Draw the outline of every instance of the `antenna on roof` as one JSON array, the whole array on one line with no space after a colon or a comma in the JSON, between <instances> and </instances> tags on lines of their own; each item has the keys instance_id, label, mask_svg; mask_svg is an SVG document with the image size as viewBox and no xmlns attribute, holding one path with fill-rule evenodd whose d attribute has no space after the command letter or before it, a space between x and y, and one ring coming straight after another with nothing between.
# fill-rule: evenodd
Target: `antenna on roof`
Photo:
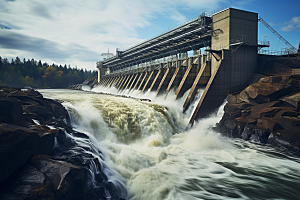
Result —
<instances>
[{"instance_id":1,"label":"antenna on roof","mask_svg":"<svg viewBox=\"0 0 300 200\"><path fill-rule=\"evenodd\" d=\"M108 47L108 52L106 53L101 53L100 55L104 57L103 60L107 59L113 56L114 56L114 54L109 52L109 48Z\"/></svg>"}]
</instances>

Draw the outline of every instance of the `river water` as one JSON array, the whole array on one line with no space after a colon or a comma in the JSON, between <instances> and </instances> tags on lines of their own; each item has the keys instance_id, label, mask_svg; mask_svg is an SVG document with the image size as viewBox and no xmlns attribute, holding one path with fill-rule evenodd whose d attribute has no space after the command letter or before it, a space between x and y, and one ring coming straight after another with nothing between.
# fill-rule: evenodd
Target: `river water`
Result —
<instances>
[{"instance_id":1,"label":"river water","mask_svg":"<svg viewBox=\"0 0 300 200\"><path fill-rule=\"evenodd\" d=\"M240 140L223 137L211 129L222 117L224 104L214 115L196 122L192 128L186 131L189 119L192 113L192 107L183 115L182 108L184 98L174 101L174 91L171 91L166 100L161 97L155 97L155 93L148 92L142 95L137 91L130 92L126 91L119 92L114 88L100 88L93 88L93 92L68 90L38 90L47 98L64 100L63 104L72 115L72 124L74 128L89 135L93 144L102 150L106 165L115 172L115 178L124 183L128 191L128 199L136 200L183 199L274 199L300 199L300 159L292 154L280 151L273 148ZM138 97L153 100L151 102L117 96L94 93L100 92ZM198 99L201 93L200 89Z\"/></svg>"}]
</instances>

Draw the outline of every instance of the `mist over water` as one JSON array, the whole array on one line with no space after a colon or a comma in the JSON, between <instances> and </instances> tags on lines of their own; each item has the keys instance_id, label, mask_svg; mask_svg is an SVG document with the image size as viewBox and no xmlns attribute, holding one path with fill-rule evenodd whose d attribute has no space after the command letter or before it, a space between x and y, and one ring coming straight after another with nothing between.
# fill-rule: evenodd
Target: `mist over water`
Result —
<instances>
[{"instance_id":1,"label":"mist over water","mask_svg":"<svg viewBox=\"0 0 300 200\"><path fill-rule=\"evenodd\" d=\"M146 99L151 99L152 102L142 101L136 99L78 91L62 90L40 90L45 97L64 100L63 104L73 115L72 125L77 129L88 133L94 144L99 147L104 154L105 163L116 172L116 179L121 180L126 186L129 192L128 199L140 200L151 199L264 199L298 199L300 195L300 159L288 153L284 153L272 148L235 139L226 138L211 129L221 118L223 114L223 106L213 115L208 118L197 121L191 129L185 131L194 108L197 102L183 115L182 106L188 91L182 98L175 101L174 96L175 91L171 90L165 101L162 96L155 97L155 92L147 92L141 95L139 91L119 91L115 88L107 88L99 87L93 89L93 92L100 92ZM197 100L203 91L199 90Z\"/></svg>"}]
</instances>

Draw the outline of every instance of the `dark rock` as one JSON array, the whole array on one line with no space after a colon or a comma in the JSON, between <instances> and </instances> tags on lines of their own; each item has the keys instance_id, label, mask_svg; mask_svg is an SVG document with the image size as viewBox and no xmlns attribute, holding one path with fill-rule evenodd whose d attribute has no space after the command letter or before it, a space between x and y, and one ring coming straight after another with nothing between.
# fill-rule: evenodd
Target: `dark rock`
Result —
<instances>
[{"instance_id":1,"label":"dark rock","mask_svg":"<svg viewBox=\"0 0 300 200\"><path fill-rule=\"evenodd\" d=\"M9 181L4 185L0 189L0 199L6 200L19 199L29 199L33 200L46 199L61 199L54 189L53 189L51 184L49 180L45 176L45 175L38 170L32 165L26 165L16 174L17 178Z\"/></svg>"},{"instance_id":2,"label":"dark rock","mask_svg":"<svg viewBox=\"0 0 300 200\"><path fill-rule=\"evenodd\" d=\"M259 136L260 142L265 143L269 142L268 141L268 138L270 134L270 130L258 129L253 129L254 132Z\"/></svg>"},{"instance_id":3,"label":"dark rock","mask_svg":"<svg viewBox=\"0 0 300 200\"><path fill-rule=\"evenodd\" d=\"M294 107L300 111L300 92L297 93L288 95L287 95L279 99L281 100L285 102L286 102Z\"/></svg>"},{"instance_id":4,"label":"dark rock","mask_svg":"<svg viewBox=\"0 0 300 200\"><path fill-rule=\"evenodd\" d=\"M35 132L27 128L12 125L4 124L0 124L0 179L0 183L1 183L16 170L27 162L29 158L37 152L38 136Z\"/></svg>"},{"instance_id":5,"label":"dark rock","mask_svg":"<svg viewBox=\"0 0 300 200\"><path fill-rule=\"evenodd\" d=\"M69 89L78 90L82 90L88 88L88 90L92 89L98 82L98 81L97 77L96 77L89 79L85 80L82 84L78 84L70 86Z\"/></svg>"},{"instance_id":6,"label":"dark rock","mask_svg":"<svg viewBox=\"0 0 300 200\"><path fill-rule=\"evenodd\" d=\"M10 97L15 97L19 99L20 100L25 100L30 97L32 98L36 98L40 99L43 98L42 93L41 95L38 91L31 89L28 89L24 90L18 91L20 90L18 90L10 92L7 96Z\"/></svg>"},{"instance_id":7,"label":"dark rock","mask_svg":"<svg viewBox=\"0 0 300 200\"><path fill-rule=\"evenodd\" d=\"M230 120L226 120L224 124L227 129L231 129L232 130L236 128L236 122L235 124L234 120L228 119Z\"/></svg>"},{"instance_id":8,"label":"dark rock","mask_svg":"<svg viewBox=\"0 0 300 200\"><path fill-rule=\"evenodd\" d=\"M241 134L241 138L245 140L248 140L251 135L252 131L252 128L248 126L245 126L243 132Z\"/></svg>"},{"instance_id":9,"label":"dark rock","mask_svg":"<svg viewBox=\"0 0 300 200\"><path fill-rule=\"evenodd\" d=\"M300 118L296 117L285 116L281 116L279 120L279 123L286 129L290 129L294 126L300 128Z\"/></svg>"},{"instance_id":10,"label":"dark rock","mask_svg":"<svg viewBox=\"0 0 300 200\"><path fill-rule=\"evenodd\" d=\"M254 98L253 99L255 102L260 104L261 103L265 103L270 102L270 98L269 98L266 96L259 94Z\"/></svg>"},{"instance_id":11,"label":"dark rock","mask_svg":"<svg viewBox=\"0 0 300 200\"><path fill-rule=\"evenodd\" d=\"M21 91L17 90L15 91L11 91L7 96L11 99L18 99L21 104L23 108L23 112L27 118L31 119L35 119L39 121L44 124L49 122L54 117L58 119L64 119L69 120L69 116L68 113L64 107L58 102L54 100L43 98L43 96L37 91L33 90L29 90Z\"/></svg>"},{"instance_id":12,"label":"dark rock","mask_svg":"<svg viewBox=\"0 0 300 200\"><path fill-rule=\"evenodd\" d=\"M271 146L276 147L283 150L288 150L296 152L299 151L299 147L300 146L296 147L290 144L291 143L286 140L287 139L282 138L280 133L276 133L276 134L271 133L268 138L268 144L273 145Z\"/></svg>"},{"instance_id":13,"label":"dark rock","mask_svg":"<svg viewBox=\"0 0 300 200\"><path fill-rule=\"evenodd\" d=\"M23 114L22 104L17 100L18 99L12 98L0 97L0 122L3 123L8 123L18 125L25 125L31 122L31 120L27 119Z\"/></svg>"},{"instance_id":14,"label":"dark rock","mask_svg":"<svg viewBox=\"0 0 300 200\"><path fill-rule=\"evenodd\" d=\"M251 134L250 138L248 139L252 142L260 143L258 142L260 142L260 138L259 138L258 134Z\"/></svg>"},{"instance_id":15,"label":"dark rock","mask_svg":"<svg viewBox=\"0 0 300 200\"><path fill-rule=\"evenodd\" d=\"M255 142L267 143L278 147L296 151L300 146L300 111L300 75L295 75L291 76L274 76L261 78L259 82L250 85L237 95L229 95L227 98L228 103L224 106L224 114L221 120L218 124L218 129L223 134L232 137L237 137Z\"/></svg>"},{"instance_id":16,"label":"dark rock","mask_svg":"<svg viewBox=\"0 0 300 200\"><path fill-rule=\"evenodd\" d=\"M69 89L78 90L82 90L82 84L75 84L77 85L73 85L69 87Z\"/></svg>"},{"instance_id":17,"label":"dark rock","mask_svg":"<svg viewBox=\"0 0 300 200\"><path fill-rule=\"evenodd\" d=\"M225 113L229 115L228 117L232 118L236 118L241 116L241 110L234 105L236 104L226 104L224 108Z\"/></svg>"},{"instance_id":18,"label":"dark rock","mask_svg":"<svg viewBox=\"0 0 300 200\"><path fill-rule=\"evenodd\" d=\"M244 126L238 125L237 128L237 136L235 137L240 138L241 138L242 133L244 129Z\"/></svg>"},{"instance_id":19,"label":"dark rock","mask_svg":"<svg viewBox=\"0 0 300 200\"><path fill-rule=\"evenodd\" d=\"M35 156L31 162L35 168L39 170L51 183L51 185L55 191L59 193L61 197L64 197L64 199L84 199L85 192L86 186L85 186L88 181L89 176L89 172L87 169L79 167L66 163L54 160L46 156ZM104 197L99 197L100 199Z\"/></svg>"},{"instance_id":20,"label":"dark rock","mask_svg":"<svg viewBox=\"0 0 300 200\"><path fill-rule=\"evenodd\" d=\"M241 113L241 117L244 118L250 115L251 111L249 110L242 110Z\"/></svg>"},{"instance_id":21,"label":"dark rock","mask_svg":"<svg viewBox=\"0 0 300 200\"><path fill-rule=\"evenodd\" d=\"M265 83L277 83L281 82L283 78L281 77L283 76L268 76L270 77L265 77L260 79L258 82Z\"/></svg>"},{"instance_id":22,"label":"dark rock","mask_svg":"<svg viewBox=\"0 0 300 200\"><path fill-rule=\"evenodd\" d=\"M22 89L18 88L10 87L4 85L0 85L0 97L7 97L8 94L13 91L19 91Z\"/></svg>"},{"instance_id":23,"label":"dark rock","mask_svg":"<svg viewBox=\"0 0 300 200\"><path fill-rule=\"evenodd\" d=\"M59 130L54 130L46 129L45 126L36 126L33 128L28 128L7 124L0 124L0 172L1 176L0 183L1 183L16 170L27 162L30 157L34 155L48 154L52 151L54 143L54 138L59 134Z\"/></svg>"}]
</instances>

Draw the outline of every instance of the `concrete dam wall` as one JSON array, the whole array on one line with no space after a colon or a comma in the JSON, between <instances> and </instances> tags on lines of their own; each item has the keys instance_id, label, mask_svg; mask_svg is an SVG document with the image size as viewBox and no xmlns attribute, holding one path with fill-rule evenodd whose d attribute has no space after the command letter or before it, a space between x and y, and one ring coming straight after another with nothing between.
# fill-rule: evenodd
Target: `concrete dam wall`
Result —
<instances>
[{"instance_id":1,"label":"concrete dam wall","mask_svg":"<svg viewBox=\"0 0 300 200\"><path fill-rule=\"evenodd\" d=\"M195 119L206 116L219 107L229 93L233 93L241 90L253 74L257 66L258 48L264 47L258 44L257 40L258 24L258 14L233 8L229 8L209 16L202 14L198 18L161 35L144 42L125 51L117 51L117 55L113 57L97 63L98 73L98 84L107 87L115 86L120 90L125 90L156 91L156 95L164 95L165 98L172 87L176 89L175 99L182 96L186 91L191 89L183 105L185 111L195 96L198 88L205 88L191 119L190 124L192 125ZM206 47L204 52L198 49ZM186 52L193 51L192 55Z\"/></svg>"}]
</instances>

